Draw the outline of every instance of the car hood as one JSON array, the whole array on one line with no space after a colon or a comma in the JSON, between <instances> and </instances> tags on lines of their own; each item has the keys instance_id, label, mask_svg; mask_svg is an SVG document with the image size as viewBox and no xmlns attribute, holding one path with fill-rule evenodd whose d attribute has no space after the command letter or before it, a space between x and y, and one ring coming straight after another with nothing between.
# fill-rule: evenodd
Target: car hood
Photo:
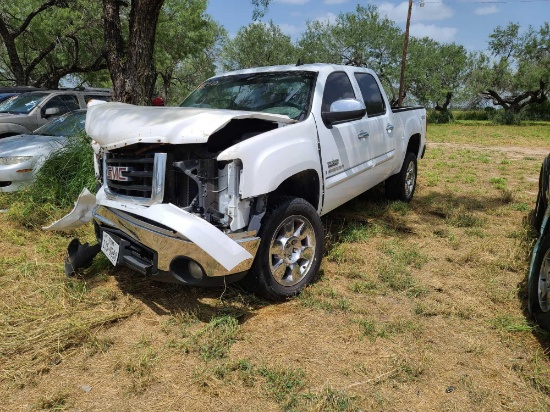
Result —
<instances>
[{"instance_id":1,"label":"car hood","mask_svg":"<svg viewBox=\"0 0 550 412\"><path fill-rule=\"evenodd\" d=\"M243 119L259 119L286 124L296 122L286 116L267 113L199 108L165 107L155 107L137 106L120 103L106 103L89 107L86 118L86 133L102 147L109 150L133 144L141 143L182 144L207 142L210 135L221 129L232 120Z\"/></svg>"},{"instance_id":2,"label":"car hood","mask_svg":"<svg viewBox=\"0 0 550 412\"><path fill-rule=\"evenodd\" d=\"M35 156L47 154L52 151L58 149L64 145L69 140L65 137L34 135L18 135L0 139L0 157L17 156Z\"/></svg>"}]
</instances>

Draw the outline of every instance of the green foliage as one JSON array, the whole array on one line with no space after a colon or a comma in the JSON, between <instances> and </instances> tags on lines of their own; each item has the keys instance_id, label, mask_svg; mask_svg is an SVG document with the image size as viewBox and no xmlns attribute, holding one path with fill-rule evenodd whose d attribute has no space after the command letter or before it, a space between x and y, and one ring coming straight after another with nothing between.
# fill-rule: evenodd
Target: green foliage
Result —
<instances>
[{"instance_id":1,"label":"green foliage","mask_svg":"<svg viewBox=\"0 0 550 412\"><path fill-rule=\"evenodd\" d=\"M491 120L494 124L505 125L520 125L522 120L521 114L512 112L513 111L506 110L500 109L502 110L496 110L494 114L491 116Z\"/></svg>"},{"instance_id":2,"label":"green foliage","mask_svg":"<svg viewBox=\"0 0 550 412\"><path fill-rule=\"evenodd\" d=\"M420 104L429 107L434 107L440 103L444 104L450 92L448 105L451 97L461 91L470 66L469 55L463 46L455 44L443 44L426 37L420 39L412 37L409 46L407 55L406 78L408 93L413 95ZM444 111L435 115L434 123L449 123L452 119L450 112Z\"/></svg>"},{"instance_id":3,"label":"green foliage","mask_svg":"<svg viewBox=\"0 0 550 412\"><path fill-rule=\"evenodd\" d=\"M215 56L219 42L226 36L225 30L206 13L207 0L165 0L157 25L154 58L157 75L156 89L173 104L179 104L187 94L205 79L215 74Z\"/></svg>"},{"instance_id":4,"label":"green foliage","mask_svg":"<svg viewBox=\"0 0 550 412\"><path fill-rule=\"evenodd\" d=\"M539 104L534 104L529 106L525 108L524 112L522 114L524 119L527 120L550 121L550 101L548 100L544 102Z\"/></svg>"},{"instance_id":5,"label":"green foliage","mask_svg":"<svg viewBox=\"0 0 550 412\"><path fill-rule=\"evenodd\" d=\"M403 43L401 31L395 23L387 18L380 15L375 5L357 6L355 12L343 13L339 14L334 22L317 20L308 22L304 33L298 42L299 54L302 61L306 63L322 62L338 64L345 64L371 68L378 74L390 99L397 94L396 83L398 85L401 56Z\"/></svg>"},{"instance_id":6,"label":"green foliage","mask_svg":"<svg viewBox=\"0 0 550 412\"><path fill-rule=\"evenodd\" d=\"M271 21L267 24L261 23L252 23L246 27L241 28L233 39L226 41L221 52L221 62L224 70L234 70L253 67L258 67L271 65L292 64L297 62L296 52L289 36L285 35L277 25Z\"/></svg>"},{"instance_id":7,"label":"green foliage","mask_svg":"<svg viewBox=\"0 0 550 412\"><path fill-rule=\"evenodd\" d=\"M518 114L523 108L533 104L544 103L548 98L550 83L550 55L548 51L550 47L550 25L547 21L537 30L531 26L523 32L518 24L510 23L505 27L498 26L490 36L489 45L490 55L479 53L475 56L473 69L467 79L468 87L507 111ZM496 122L500 124L517 124L518 119L508 114L498 114Z\"/></svg>"},{"instance_id":8,"label":"green foliage","mask_svg":"<svg viewBox=\"0 0 550 412\"><path fill-rule=\"evenodd\" d=\"M491 107L488 107L482 110L461 110L453 111L453 118L456 120L465 120L486 121L490 119L495 109Z\"/></svg>"},{"instance_id":9,"label":"green foliage","mask_svg":"<svg viewBox=\"0 0 550 412\"><path fill-rule=\"evenodd\" d=\"M0 64L0 84L28 84L51 87L57 87L60 79L67 74L79 74L85 78L86 74L107 68L103 56L103 44L101 40L103 36L101 3L84 0L61 1L51 2L47 7L39 8L47 2L39 0L27 0L22 2L10 1L1 2L0 17L7 30L1 32L2 40L1 50L4 57ZM15 47L15 53L7 54L7 47ZM23 22L30 17L30 24L25 27ZM42 10L35 14L36 10Z\"/></svg>"},{"instance_id":10,"label":"green foliage","mask_svg":"<svg viewBox=\"0 0 550 412\"><path fill-rule=\"evenodd\" d=\"M95 191L96 182L93 163L93 151L91 147L90 140L86 135L82 134L71 138L68 145L53 153L46 161L37 174L35 179L29 187L13 194L13 197L9 211L10 216L23 225L31 227L39 227L51 220L59 218L64 211L71 207L84 187L91 191Z\"/></svg>"},{"instance_id":11,"label":"green foliage","mask_svg":"<svg viewBox=\"0 0 550 412\"><path fill-rule=\"evenodd\" d=\"M445 111L429 110L427 113L427 117L428 123L433 124L441 124L450 123L454 120L453 115L451 111Z\"/></svg>"}]
</instances>

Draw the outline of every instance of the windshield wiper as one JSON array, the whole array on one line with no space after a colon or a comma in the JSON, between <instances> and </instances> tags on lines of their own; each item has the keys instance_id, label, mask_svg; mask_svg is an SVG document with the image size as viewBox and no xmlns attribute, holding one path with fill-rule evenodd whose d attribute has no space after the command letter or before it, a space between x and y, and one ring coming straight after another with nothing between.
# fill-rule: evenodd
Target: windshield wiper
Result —
<instances>
[{"instance_id":1,"label":"windshield wiper","mask_svg":"<svg viewBox=\"0 0 550 412\"><path fill-rule=\"evenodd\" d=\"M11 111L5 110L7 111L0 111L0 113L16 114L24 114L20 112Z\"/></svg>"}]
</instances>

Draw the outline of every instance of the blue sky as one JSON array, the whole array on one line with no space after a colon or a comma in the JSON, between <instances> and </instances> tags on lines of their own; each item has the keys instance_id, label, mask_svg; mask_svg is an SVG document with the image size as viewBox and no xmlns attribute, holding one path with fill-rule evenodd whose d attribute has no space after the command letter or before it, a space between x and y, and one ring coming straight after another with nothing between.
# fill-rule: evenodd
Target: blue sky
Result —
<instances>
[{"instance_id":1,"label":"blue sky","mask_svg":"<svg viewBox=\"0 0 550 412\"><path fill-rule=\"evenodd\" d=\"M461 44L470 50L486 50L489 36L497 26L505 26L510 22L519 23L523 30L530 25L538 29L545 21L550 21L550 0L449 0L445 1L425 0L425 7L419 7L419 0L414 0L413 4L410 33L414 36L428 36L440 42L453 42ZM386 15L404 30L408 6L408 2L374 0L369 2L353 0L273 0L263 21L273 20L285 33L297 39L303 31L308 20L325 19L333 19L340 13L354 11L357 4L365 5L369 3L378 7L381 14ZM208 12L213 18L224 26L232 37L240 27L248 25L252 18L252 6L250 0L209 0Z\"/></svg>"}]
</instances>

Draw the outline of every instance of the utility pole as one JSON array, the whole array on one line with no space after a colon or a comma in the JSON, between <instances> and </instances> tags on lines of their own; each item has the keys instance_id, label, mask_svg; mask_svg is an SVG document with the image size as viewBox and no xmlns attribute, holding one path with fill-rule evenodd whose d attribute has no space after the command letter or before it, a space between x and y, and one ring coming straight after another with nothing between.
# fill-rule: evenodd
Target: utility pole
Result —
<instances>
[{"instance_id":1,"label":"utility pole","mask_svg":"<svg viewBox=\"0 0 550 412\"><path fill-rule=\"evenodd\" d=\"M413 1L409 0L408 11L405 34L404 45L401 66L400 85L399 89L398 102L398 107L401 107L403 102L405 85L404 84L406 61L407 52L409 37L409 31L410 23L412 8Z\"/></svg>"}]
</instances>

